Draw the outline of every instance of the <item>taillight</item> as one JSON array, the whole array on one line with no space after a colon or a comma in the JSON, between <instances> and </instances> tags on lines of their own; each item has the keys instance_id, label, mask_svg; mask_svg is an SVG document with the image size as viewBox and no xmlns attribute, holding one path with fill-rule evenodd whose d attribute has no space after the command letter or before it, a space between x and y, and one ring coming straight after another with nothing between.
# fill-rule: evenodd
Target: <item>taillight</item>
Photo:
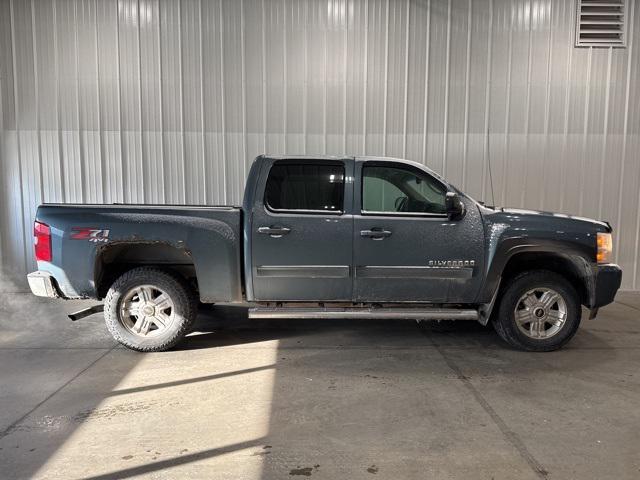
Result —
<instances>
[{"instance_id":1,"label":"taillight","mask_svg":"<svg viewBox=\"0 0 640 480\"><path fill-rule=\"evenodd\" d=\"M35 257L37 261L45 261L50 262L52 258L51 245L51 240L50 227L43 223L36 221L34 224L34 243Z\"/></svg>"}]
</instances>

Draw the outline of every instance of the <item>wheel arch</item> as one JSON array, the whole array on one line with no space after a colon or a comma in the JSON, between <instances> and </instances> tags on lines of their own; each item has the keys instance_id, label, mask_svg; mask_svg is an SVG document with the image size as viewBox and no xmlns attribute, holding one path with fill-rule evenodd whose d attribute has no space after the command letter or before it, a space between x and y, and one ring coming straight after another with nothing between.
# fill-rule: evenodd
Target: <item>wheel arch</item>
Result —
<instances>
[{"instance_id":1,"label":"wheel arch","mask_svg":"<svg viewBox=\"0 0 640 480\"><path fill-rule=\"evenodd\" d=\"M579 256L547 251L525 251L512 255L506 263L502 271L500 284L502 289L511 280L521 273L526 271L539 270L545 270L553 272L561 276L571 283L576 290L579 296L581 304L587 305L590 300L590 293L588 282L588 275L590 270L583 257Z\"/></svg>"},{"instance_id":2,"label":"wheel arch","mask_svg":"<svg viewBox=\"0 0 640 480\"><path fill-rule=\"evenodd\" d=\"M186 249L177 247L166 242L114 242L105 245L97 252L94 271L94 278L95 288L98 298L104 298L109 288L118 277L129 271L142 266L154 267L177 274L193 288L198 293L198 283L194 260Z\"/></svg>"},{"instance_id":3,"label":"wheel arch","mask_svg":"<svg viewBox=\"0 0 640 480\"><path fill-rule=\"evenodd\" d=\"M484 284L477 302L484 305L489 302L504 284L509 277L527 269L545 269L556 272L574 283L575 287L579 292L582 304L590 305L593 287L592 270L591 266L595 259L594 254L589 247L581 243L571 242L545 238L517 237L507 237L497 243L489 252Z\"/></svg>"}]
</instances>

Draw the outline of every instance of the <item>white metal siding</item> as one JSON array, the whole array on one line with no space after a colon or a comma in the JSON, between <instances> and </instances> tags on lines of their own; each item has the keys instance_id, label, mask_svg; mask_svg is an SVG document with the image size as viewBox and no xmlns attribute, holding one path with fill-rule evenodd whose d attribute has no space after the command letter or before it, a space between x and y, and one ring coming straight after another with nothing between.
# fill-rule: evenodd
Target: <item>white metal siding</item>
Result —
<instances>
[{"instance_id":1,"label":"white metal siding","mask_svg":"<svg viewBox=\"0 0 640 480\"><path fill-rule=\"evenodd\" d=\"M427 164L474 197L490 201L487 160L490 155L497 204L553 210L609 220L615 228L616 260L624 267L623 287L640 289L639 253L640 201L640 49L634 46L640 27L634 1L628 0L628 48L574 48L576 0L181 0L56 0L0 0L0 89L1 135L0 246L5 269L18 274L33 269L31 235L35 207L42 202L240 203L249 162L259 153L292 153L375 154L404 157Z\"/></svg>"}]
</instances>

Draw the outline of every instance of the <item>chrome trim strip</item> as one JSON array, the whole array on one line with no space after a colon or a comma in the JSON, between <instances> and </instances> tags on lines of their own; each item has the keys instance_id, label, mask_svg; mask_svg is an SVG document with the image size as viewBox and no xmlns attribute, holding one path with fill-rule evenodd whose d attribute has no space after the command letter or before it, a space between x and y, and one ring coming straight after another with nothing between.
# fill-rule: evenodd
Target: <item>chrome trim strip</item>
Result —
<instances>
[{"instance_id":1,"label":"chrome trim strip","mask_svg":"<svg viewBox=\"0 0 640 480\"><path fill-rule=\"evenodd\" d=\"M350 274L350 267L339 265L335 266L315 265L289 265L285 266L271 265L256 266L256 276L262 278L266 277L275 278L349 278Z\"/></svg>"},{"instance_id":2,"label":"chrome trim strip","mask_svg":"<svg viewBox=\"0 0 640 480\"><path fill-rule=\"evenodd\" d=\"M361 215L368 216L387 216L391 217L395 216L400 217L419 217L436 218L447 219L449 215L445 214L430 213L412 212L396 212L388 211L390 212L378 211L373 211L361 210Z\"/></svg>"},{"instance_id":3,"label":"chrome trim strip","mask_svg":"<svg viewBox=\"0 0 640 480\"><path fill-rule=\"evenodd\" d=\"M356 266L355 271L356 278L395 278L418 279L470 279L473 275L473 267L448 267L426 266Z\"/></svg>"},{"instance_id":4,"label":"chrome trim strip","mask_svg":"<svg viewBox=\"0 0 640 480\"><path fill-rule=\"evenodd\" d=\"M270 213L285 214L324 214L338 216L342 215L344 212L344 210L324 210L302 209L276 209L269 206L265 203L265 207Z\"/></svg>"},{"instance_id":5,"label":"chrome trim strip","mask_svg":"<svg viewBox=\"0 0 640 480\"><path fill-rule=\"evenodd\" d=\"M399 319L422 320L478 320L478 311L469 309L465 310L457 309L435 308L414 309L408 308L293 308L273 308L257 307L249 310L249 318L274 319L296 318L301 319L338 319L351 318L374 319Z\"/></svg>"}]
</instances>

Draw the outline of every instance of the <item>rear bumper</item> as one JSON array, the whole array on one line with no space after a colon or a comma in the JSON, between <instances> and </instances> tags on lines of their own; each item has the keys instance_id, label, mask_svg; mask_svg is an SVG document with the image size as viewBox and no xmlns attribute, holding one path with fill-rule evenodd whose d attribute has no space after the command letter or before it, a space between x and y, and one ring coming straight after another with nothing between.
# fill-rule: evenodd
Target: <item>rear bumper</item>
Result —
<instances>
[{"instance_id":1,"label":"rear bumper","mask_svg":"<svg viewBox=\"0 0 640 480\"><path fill-rule=\"evenodd\" d=\"M622 271L618 265L612 264L605 264L603 265L596 265L593 269L594 279L592 297L592 303L591 308L598 308L608 304L612 303L621 284L622 275Z\"/></svg>"},{"instance_id":2,"label":"rear bumper","mask_svg":"<svg viewBox=\"0 0 640 480\"><path fill-rule=\"evenodd\" d=\"M34 295L44 297L54 298L62 296L58 290L55 280L51 274L43 271L36 271L27 275L27 279L31 290Z\"/></svg>"}]
</instances>

